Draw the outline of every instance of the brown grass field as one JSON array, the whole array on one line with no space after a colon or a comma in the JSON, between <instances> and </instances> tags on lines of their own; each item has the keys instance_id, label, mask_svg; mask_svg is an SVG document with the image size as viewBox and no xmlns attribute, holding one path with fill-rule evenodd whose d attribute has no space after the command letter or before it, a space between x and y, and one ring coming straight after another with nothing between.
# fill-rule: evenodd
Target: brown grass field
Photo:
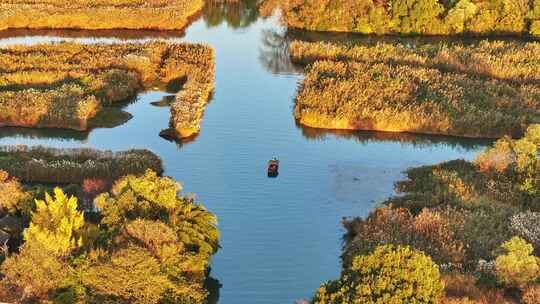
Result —
<instances>
[{"instance_id":1,"label":"brown grass field","mask_svg":"<svg viewBox=\"0 0 540 304\"><path fill-rule=\"evenodd\" d=\"M92 30L115 29L139 29L172 30L184 29L196 14L200 12L204 5L204 0L151 0L147 1L139 0L75 0L71 1L63 0L6 0L0 2L0 30L25 28L30 29L88 29Z\"/></svg>"},{"instance_id":2,"label":"brown grass field","mask_svg":"<svg viewBox=\"0 0 540 304\"><path fill-rule=\"evenodd\" d=\"M79 130L87 130L89 120L96 116L102 107L132 98L140 91L150 87L180 80L185 82L171 108L172 115L170 125L176 136L185 137L198 132L203 111L213 89L214 71L214 51L207 46L191 44L169 44L160 42L141 44L87 45L73 43L49 44L33 46L16 46L0 49L0 125L9 126L63 128Z\"/></svg>"}]
</instances>

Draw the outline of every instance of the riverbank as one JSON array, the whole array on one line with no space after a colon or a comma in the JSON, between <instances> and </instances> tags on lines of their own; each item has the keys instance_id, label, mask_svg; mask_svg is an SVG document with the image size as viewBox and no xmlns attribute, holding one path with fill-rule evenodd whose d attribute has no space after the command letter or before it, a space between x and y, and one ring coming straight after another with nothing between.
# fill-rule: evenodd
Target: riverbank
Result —
<instances>
[{"instance_id":1,"label":"riverbank","mask_svg":"<svg viewBox=\"0 0 540 304\"><path fill-rule=\"evenodd\" d=\"M300 87L296 98L295 115L298 122L304 125L317 128L385 131L448 135L477 138L499 138L505 135L521 136L528 124L538 122L540 107L540 86L538 58L540 44L535 42L485 41L469 44L448 45L444 43L409 45L397 43L379 43L372 45L353 45L334 43L293 41L289 47L292 61L306 66L306 76Z\"/></svg>"},{"instance_id":2,"label":"riverbank","mask_svg":"<svg viewBox=\"0 0 540 304\"><path fill-rule=\"evenodd\" d=\"M42 128L64 128L84 131L101 125L108 126L107 122L97 119L89 123L106 106L111 106L133 98L140 91L158 86L176 85L180 91L171 108L171 115L172 136L187 136L183 129L188 127L190 135L198 130L203 111L213 89L214 71L214 51L207 46L192 44L171 44L160 42L152 42L143 44L117 44L109 45L99 44L89 45L74 43L47 44L32 46L16 46L0 49L0 58L3 67L0 73L0 125ZM125 121L130 118L125 115L109 115L115 120ZM102 114L99 118L108 117Z\"/></svg>"},{"instance_id":3,"label":"riverbank","mask_svg":"<svg viewBox=\"0 0 540 304\"><path fill-rule=\"evenodd\" d=\"M355 265L382 246L407 246L423 252L435 266L446 286L444 293L433 296L442 303L464 303L466 297L470 303L537 303L539 289L540 265L537 261L540 251L540 246L536 232L540 215L538 205L540 201L540 161L538 157L540 125L531 125L522 139L514 140L507 138L500 139L490 148L478 155L475 161L458 160L410 169L405 172L407 179L396 184L397 195L384 202L383 206L375 209L365 218L354 218L343 221L346 231L342 257L344 275L338 280L323 284L315 297L314 303L353 303L351 299L359 299L366 296L381 297L383 294L407 303L418 293L398 292L408 284L408 280L402 280L394 286L378 285L376 294L369 290L353 287L363 278L372 283L377 277L367 276ZM414 288L419 288L430 278L426 276Z\"/></svg>"},{"instance_id":4,"label":"riverbank","mask_svg":"<svg viewBox=\"0 0 540 304\"><path fill-rule=\"evenodd\" d=\"M144 1L138 0L118 0L113 2L100 0L96 1L83 0L69 1L65 0L57 1L43 1L14 0L0 4L0 30L13 29L81 29L94 30L117 29L166 30L180 30L185 28L203 8L205 3L203 0L196 0L192 1L182 0L165 1L161 0Z\"/></svg>"}]
</instances>

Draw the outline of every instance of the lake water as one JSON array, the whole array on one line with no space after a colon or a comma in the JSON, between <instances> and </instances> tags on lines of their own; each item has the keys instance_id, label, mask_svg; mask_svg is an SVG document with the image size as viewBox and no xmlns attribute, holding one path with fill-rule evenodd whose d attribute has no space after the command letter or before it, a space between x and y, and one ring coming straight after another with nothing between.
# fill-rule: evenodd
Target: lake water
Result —
<instances>
[{"instance_id":1,"label":"lake water","mask_svg":"<svg viewBox=\"0 0 540 304\"><path fill-rule=\"evenodd\" d=\"M272 304L293 303L297 299L310 297L323 281L336 278L340 273L341 217L364 216L380 201L393 194L393 183L403 177L402 172L409 167L431 164L458 158L470 159L490 142L446 137L368 132L331 132L302 128L296 124L292 112L295 92L302 75L288 62L283 35L284 31L275 18L263 20L249 7L233 7L232 12L213 11L194 23L183 33L122 32L110 31L101 33L20 31L2 33L0 45L23 44L76 39L90 43L124 41L128 39L144 40L154 38L207 43L216 49L217 76L214 96L205 113L200 135L189 143L179 144L162 139L157 134L168 125L169 109L150 105L168 94L161 92L146 92L124 109L135 116L127 123L114 129L97 129L88 134L68 131L8 128L0 129L0 144L22 144L61 147L89 147L101 149L122 150L133 148L147 148L158 154L164 161L166 174L183 182L185 193L193 193L219 217L223 249L214 257L211 274L222 286L215 295L221 304ZM282 161L279 178L269 179L266 175L266 161L276 155Z\"/></svg>"}]
</instances>

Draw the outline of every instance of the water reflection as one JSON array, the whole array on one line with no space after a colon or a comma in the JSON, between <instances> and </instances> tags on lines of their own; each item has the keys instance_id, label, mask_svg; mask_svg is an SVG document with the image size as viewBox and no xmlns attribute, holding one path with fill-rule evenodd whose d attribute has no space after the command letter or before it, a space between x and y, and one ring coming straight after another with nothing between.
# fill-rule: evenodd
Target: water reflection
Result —
<instances>
[{"instance_id":1,"label":"water reflection","mask_svg":"<svg viewBox=\"0 0 540 304\"><path fill-rule=\"evenodd\" d=\"M287 30L265 29L262 32L262 40L261 42L259 59L262 66L268 71L275 74L285 74L302 73L303 68L292 63L288 50L290 39L288 39Z\"/></svg>"},{"instance_id":2,"label":"water reflection","mask_svg":"<svg viewBox=\"0 0 540 304\"><path fill-rule=\"evenodd\" d=\"M203 19L208 27L216 27L224 23L235 29L247 28L259 19L258 0L228 1L223 1L215 0L213 1L208 1L203 12Z\"/></svg>"},{"instance_id":3,"label":"water reflection","mask_svg":"<svg viewBox=\"0 0 540 304\"><path fill-rule=\"evenodd\" d=\"M314 141L325 141L332 137L354 140L359 143L366 145L377 142L393 142L402 143L417 148L424 148L436 145L443 145L453 149L459 149L465 151L476 151L486 146L491 144L494 140L486 139L465 139L457 137L440 135L435 136L433 135L417 134L401 132L358 131L352 130L332 130L313 128L302 125L297 123L297 127L302 130L302 134L306 139Z\"/></svg>"},{"instance_id":4,"label":"water reflection","mask_svg":"<svg viewBox=\"0 0 540 304\"><path fill-rule=\"evenodd\" d=\"M25 37L38 37L42 36L68 38L94 38L96 37L123 40L135 40L164 38L181 38L185 36L185 31L168 31L146 30L58 30L26 29L12 29L8 30L0 31L0 39L5 39Z\"/></svg>"},{"instance_id":5,"label":"water reflection","mask_svg":"<svg viewBox=\"0 0 540 304\"><path fill-rule=\"evenodd\" d=\"M65 141L73 141L86 142L89 136L89 132L82 132L73 130L61 129L36 129L32 128L12 127L2 127L0 130L0 139L6 138L10 138L18 140L35 140L46 141L50 140Z\"/></svg>"}]
</instances>

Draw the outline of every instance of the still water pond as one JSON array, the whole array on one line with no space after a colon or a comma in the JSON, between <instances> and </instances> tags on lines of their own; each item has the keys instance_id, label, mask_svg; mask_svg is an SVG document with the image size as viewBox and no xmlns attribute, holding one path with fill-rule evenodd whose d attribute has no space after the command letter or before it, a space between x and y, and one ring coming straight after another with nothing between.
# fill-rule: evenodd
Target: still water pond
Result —
<instances>
[{"instance_id":1,"label":"still water pond","mask_svg":"<svg viewBox=\"0 0 540 304\"><path fill-rule=\"evenodd\" d=\"M217 295L221 304L273 304L292 303L297 299L310 297L321 282L338 276L342 229L340 223L342 217L364 216L380 201L393 194L393 183L402 177L401 173L405 168L460 158L470 159L488 142L444 137L420 136L367 132L324 132L297 126L292 113L294 95L301 76L288 61L280 27L275 19L261 20L248 8L235 8L238 16L222 16L220 11L208 13L182 33L159 34L150 32L109 32L88 34L84 32L9 32L0 37L0 45L23 44L77 39L90 43L148 39L155 38L207 43L215 48L217 60L217 76L214 96L206 111L200 135L189 143L179 144L166 141L157 135L168 125L169 108L150 105L169 95L163 92L145 92L124 109L135 117L127 123L114 129L97 129L87 134L67 131L8 128L0 129L0 144L21 144L63 147L87 147L116 150L147 148L158 154L164 161L166 174L183 182L185 192L193 193L219 217L223 248L214 258L211 275L222 285ZM279 178L270 180L266 175L266 160L278 156L282 163Z\"/></svg>"}]
</instances>

